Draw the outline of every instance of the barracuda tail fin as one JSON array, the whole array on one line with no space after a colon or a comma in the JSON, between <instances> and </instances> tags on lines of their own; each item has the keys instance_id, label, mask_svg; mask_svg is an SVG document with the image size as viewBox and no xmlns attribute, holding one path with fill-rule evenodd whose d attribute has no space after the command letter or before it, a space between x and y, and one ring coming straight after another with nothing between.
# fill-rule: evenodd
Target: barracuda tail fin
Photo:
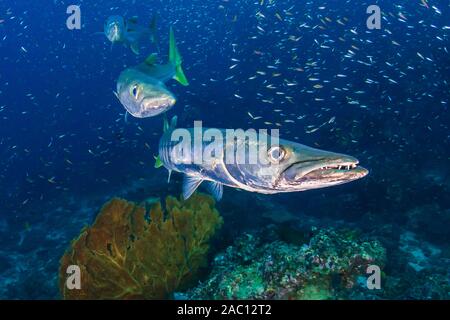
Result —
<instances>
[{"instance_id":1,"label":"barracuda tail fin","mask_svg":"<svg viewBox=\"0 0 450 320\"><path fill-rule=\"evenodd\" d=\"M180 54L176 45L174 34L172 27L170 29L169 51L169 63L170 63L175 66L176 71L175 74L174 79L184 86L190 85L185 75L181 66L182 62L182 58Z\"/></svg>"},{"instance_id":2,"label":"barracuda tail fin","mask_svg":"<svg viewBox=\"0 0 450 320\"><path fill-rule=\"evenodd\" d=\"M154 168L159 168L163 166L163 164L160 158L158 157L160 156L154 156L155 161Z\"/></svg>"}]
</instances>

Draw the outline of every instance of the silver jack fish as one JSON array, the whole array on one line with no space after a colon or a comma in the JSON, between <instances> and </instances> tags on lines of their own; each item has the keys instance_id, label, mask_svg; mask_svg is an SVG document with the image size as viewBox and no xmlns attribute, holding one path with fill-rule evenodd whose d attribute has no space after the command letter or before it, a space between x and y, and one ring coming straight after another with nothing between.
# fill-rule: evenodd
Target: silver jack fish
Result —
<instances>
[{"instance_id":1,"label":"silver jack fish","mask_svg":"<svg viewBox=\"0 0 450 320\"><path fill-rule=\"evenodd\" d=\"M181 67L182 59L178 51L175 40L173 31L171 27L170 31L169 50L169 60L167 64L161 65L156 65L156 55L152 54L142 63L136 66L124 70L120 75L117 82L117 91L115 93L120 102L131 115L138 118L143 118L155 116L168 110L176 103L176 99L173 93L164 84L170 79L175 79L184 86L188 86L188 81Z\"/></svg>"},{"instance_id":2,"label":"silver jack fish","mask_svg":"<svg viewBox=\"0 0 450 320\"><path fill-rule=\"evenodd\" d=\"M156 28L156 16L154 16L149 26L145 27L138 25L136 16L126 20L123 16L114 15L109 17L105 22L104 27L104 33L108 39L113 44L120 43L129 48L136 54L139 54L141 42L150 40L154 43L157 43Z\"/></svg>"},{"instance_id":3,"label":"silver jack fish","mask_svg":"<svg viewBox=\"0 0 450 320\"><path fill-rule=\"evenodd\" d=\"M223 185L258 193L269 194L302 191L333 186L353 181L368 175L368 170L358 165L358 160L351 156L317 149L287 140L279 139L279 143L269 147L268 144L261 144L261 138L255 139L249 136L237 136L233 139L227 139L223 144L223 150L219 150L214 156L213 161L204 161L200 163L185 160L195 158L195 152L203 152L211 142L199 140L203 148L191 148L191 154L186 154L186 149L179 148L181 141L174 141L173 133L176 123L176 117L174 117L170 126L166 124L164 133L159 142L159 154L156 158L155 168L163 166L169 170L169 180L172 170L186 174L183 183L183 198L188 199L203 181L207 181L207 187L217 200L221 199L223 192ZM225 161L227 150L238 150L242 146L247 154L251 146L257 146L259 157L257 162L252 164ZM185 129L192 138L191 144L194 146L195 132L198 128ZM226 136L224 129L213 129L219 130ZM202 132L205 132L206 128L202 128Z\"/></svg>"}]
</instances>

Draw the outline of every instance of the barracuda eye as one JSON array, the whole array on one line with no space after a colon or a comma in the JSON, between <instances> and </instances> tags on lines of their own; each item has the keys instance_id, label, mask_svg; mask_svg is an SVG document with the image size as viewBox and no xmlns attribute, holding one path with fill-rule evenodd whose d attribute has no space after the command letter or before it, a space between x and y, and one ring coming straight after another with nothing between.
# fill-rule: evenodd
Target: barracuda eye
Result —
<instances>
[{"instance_id":1,"label":"barracuda eye","mask_svg":"<svg viewBox=\"0 0 450 320\"><path fill-rule=\"evenodd\" d=\"M275 163L277 163L281 161L286 157L286 153L285 149L281 146L272 146L268 151L268 155L270 162Z\"/></svg>"},{"instance_id":2,"label":"barracuda eye","mask_svg":"<svg viewBox=\"0 0 450 320\"><path fill-rule=\"evenodd\" d=\"M135 84L131 87L130 94L136 99L138 99L139 92L140 90L139 91L139 86L136 84Z\"/></svg>"}]
</instances>

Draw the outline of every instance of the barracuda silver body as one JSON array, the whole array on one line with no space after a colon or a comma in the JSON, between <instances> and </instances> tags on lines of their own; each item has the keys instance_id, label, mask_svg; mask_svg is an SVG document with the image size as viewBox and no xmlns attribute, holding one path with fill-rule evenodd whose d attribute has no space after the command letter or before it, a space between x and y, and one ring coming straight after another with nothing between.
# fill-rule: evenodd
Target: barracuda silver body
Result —
<instances>
[{"instance_id":1,"label":"barracuda silver body","mask_svg":"<svg viewBox=\"0 0 450 320\"><path fill-rule=\"evenodd\" d=\"M280 139L277 145L264 144L260 143L265 137L260 137L256 140L251 137L238 137L230 140L225 138L222 151L215 152L214 156L210 160L195 163L195 158L200 159L200 152L204 153L210 144L201 137L195 135L194 128L182 129L190 133L192 146L203 146L189 149L179 147L183 144L174 134L174 120L171 127L167 128L160 140L158 162L170 171L177 171L185 174L185 179L183 185L183 196L186 200L204 180L208 182L207 186L217 200L222 197L223 185L253 192L268 194L302 191L338 185L359 179L367 175L369 171L357 165L359 161L353 157L343 154L320 150L287 140ZM230 152L234 153L242 147L249 152L252 146L257 148L259 156L258 161L254 163L236 161L230 163L227 154ZM226 136L225 129L214 129L222 132ZM203 132L209 129L203 128Z\"/></svg>"}]
</instances>

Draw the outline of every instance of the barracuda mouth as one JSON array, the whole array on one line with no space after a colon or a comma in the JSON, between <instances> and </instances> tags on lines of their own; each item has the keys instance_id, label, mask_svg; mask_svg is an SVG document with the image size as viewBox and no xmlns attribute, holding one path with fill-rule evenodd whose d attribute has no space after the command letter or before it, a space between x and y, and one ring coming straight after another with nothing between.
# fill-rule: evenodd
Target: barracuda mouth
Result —
<instances>
[{"instance_id":1,"label":"barracuda mouth","mask_svg":"<svg viewBox=\"0 0 450 320\"><path fill-rule=\"evenodd\" d=\"M176 103L176 99L169 97L165 98L165 97L148 97L143 99L141 104L142 108L142 113L147 116L151 115L153 116L168 110L170 108Z\"/></svg>"},{"instance_id":2,"label":"barracuda mouth","mask_svg":"<svg viewBox=\"0 0 450 320\"><path fill-rule=\"evenodd\" d=\"M368 170L358 166L358 162L347 162L349 163L330 164L317 168L315 168L310 171L306 173L301 177L304 179L309 179L322 178L326 176L334 176L332 175L347 176L352 175L355 173L361 173Z\"/></svg>"},{"instance_id":3,"label":"barracuda mouth","mask_svg":"<svg viewBox=\"0 0 450 320\"><path fill-rule=\"evenodd\" d=\"M368 170L358 165L359 161L348 156L348 159L342 159L330 160L322 159L314 161L300 162L294 163L284 171L283 175L285 180L289 185L294 186L300 189L310 189L323 187L340 184L360 179L368 174Z\"/></svg>"},{"instance_id":4,"label":"barracuda mouth","mask_svg":"<svg viewBox=\"0 0 450 320\"><path fill-rule=\"evenodd\" d=\"M108 39L112 42L115 42L119 40L120 38L120 33L119 27L115 24L111 25L113 26L107 26L111 28L110 29L107 35Z\"/></svg>"},{"instance_id":5,"label":"barracuda mouth","mask_svg":"<svg viewBox=\"0 0 450 320\"><path fill-rule=\"evenodd\" d=\"M170 107L174 105L174 101L170 99L158 98L147 98L145 99L144 99L142 104L143 104L145 110L156 109L161 108L165 108Z\"/></svg>"}]
</instances>

